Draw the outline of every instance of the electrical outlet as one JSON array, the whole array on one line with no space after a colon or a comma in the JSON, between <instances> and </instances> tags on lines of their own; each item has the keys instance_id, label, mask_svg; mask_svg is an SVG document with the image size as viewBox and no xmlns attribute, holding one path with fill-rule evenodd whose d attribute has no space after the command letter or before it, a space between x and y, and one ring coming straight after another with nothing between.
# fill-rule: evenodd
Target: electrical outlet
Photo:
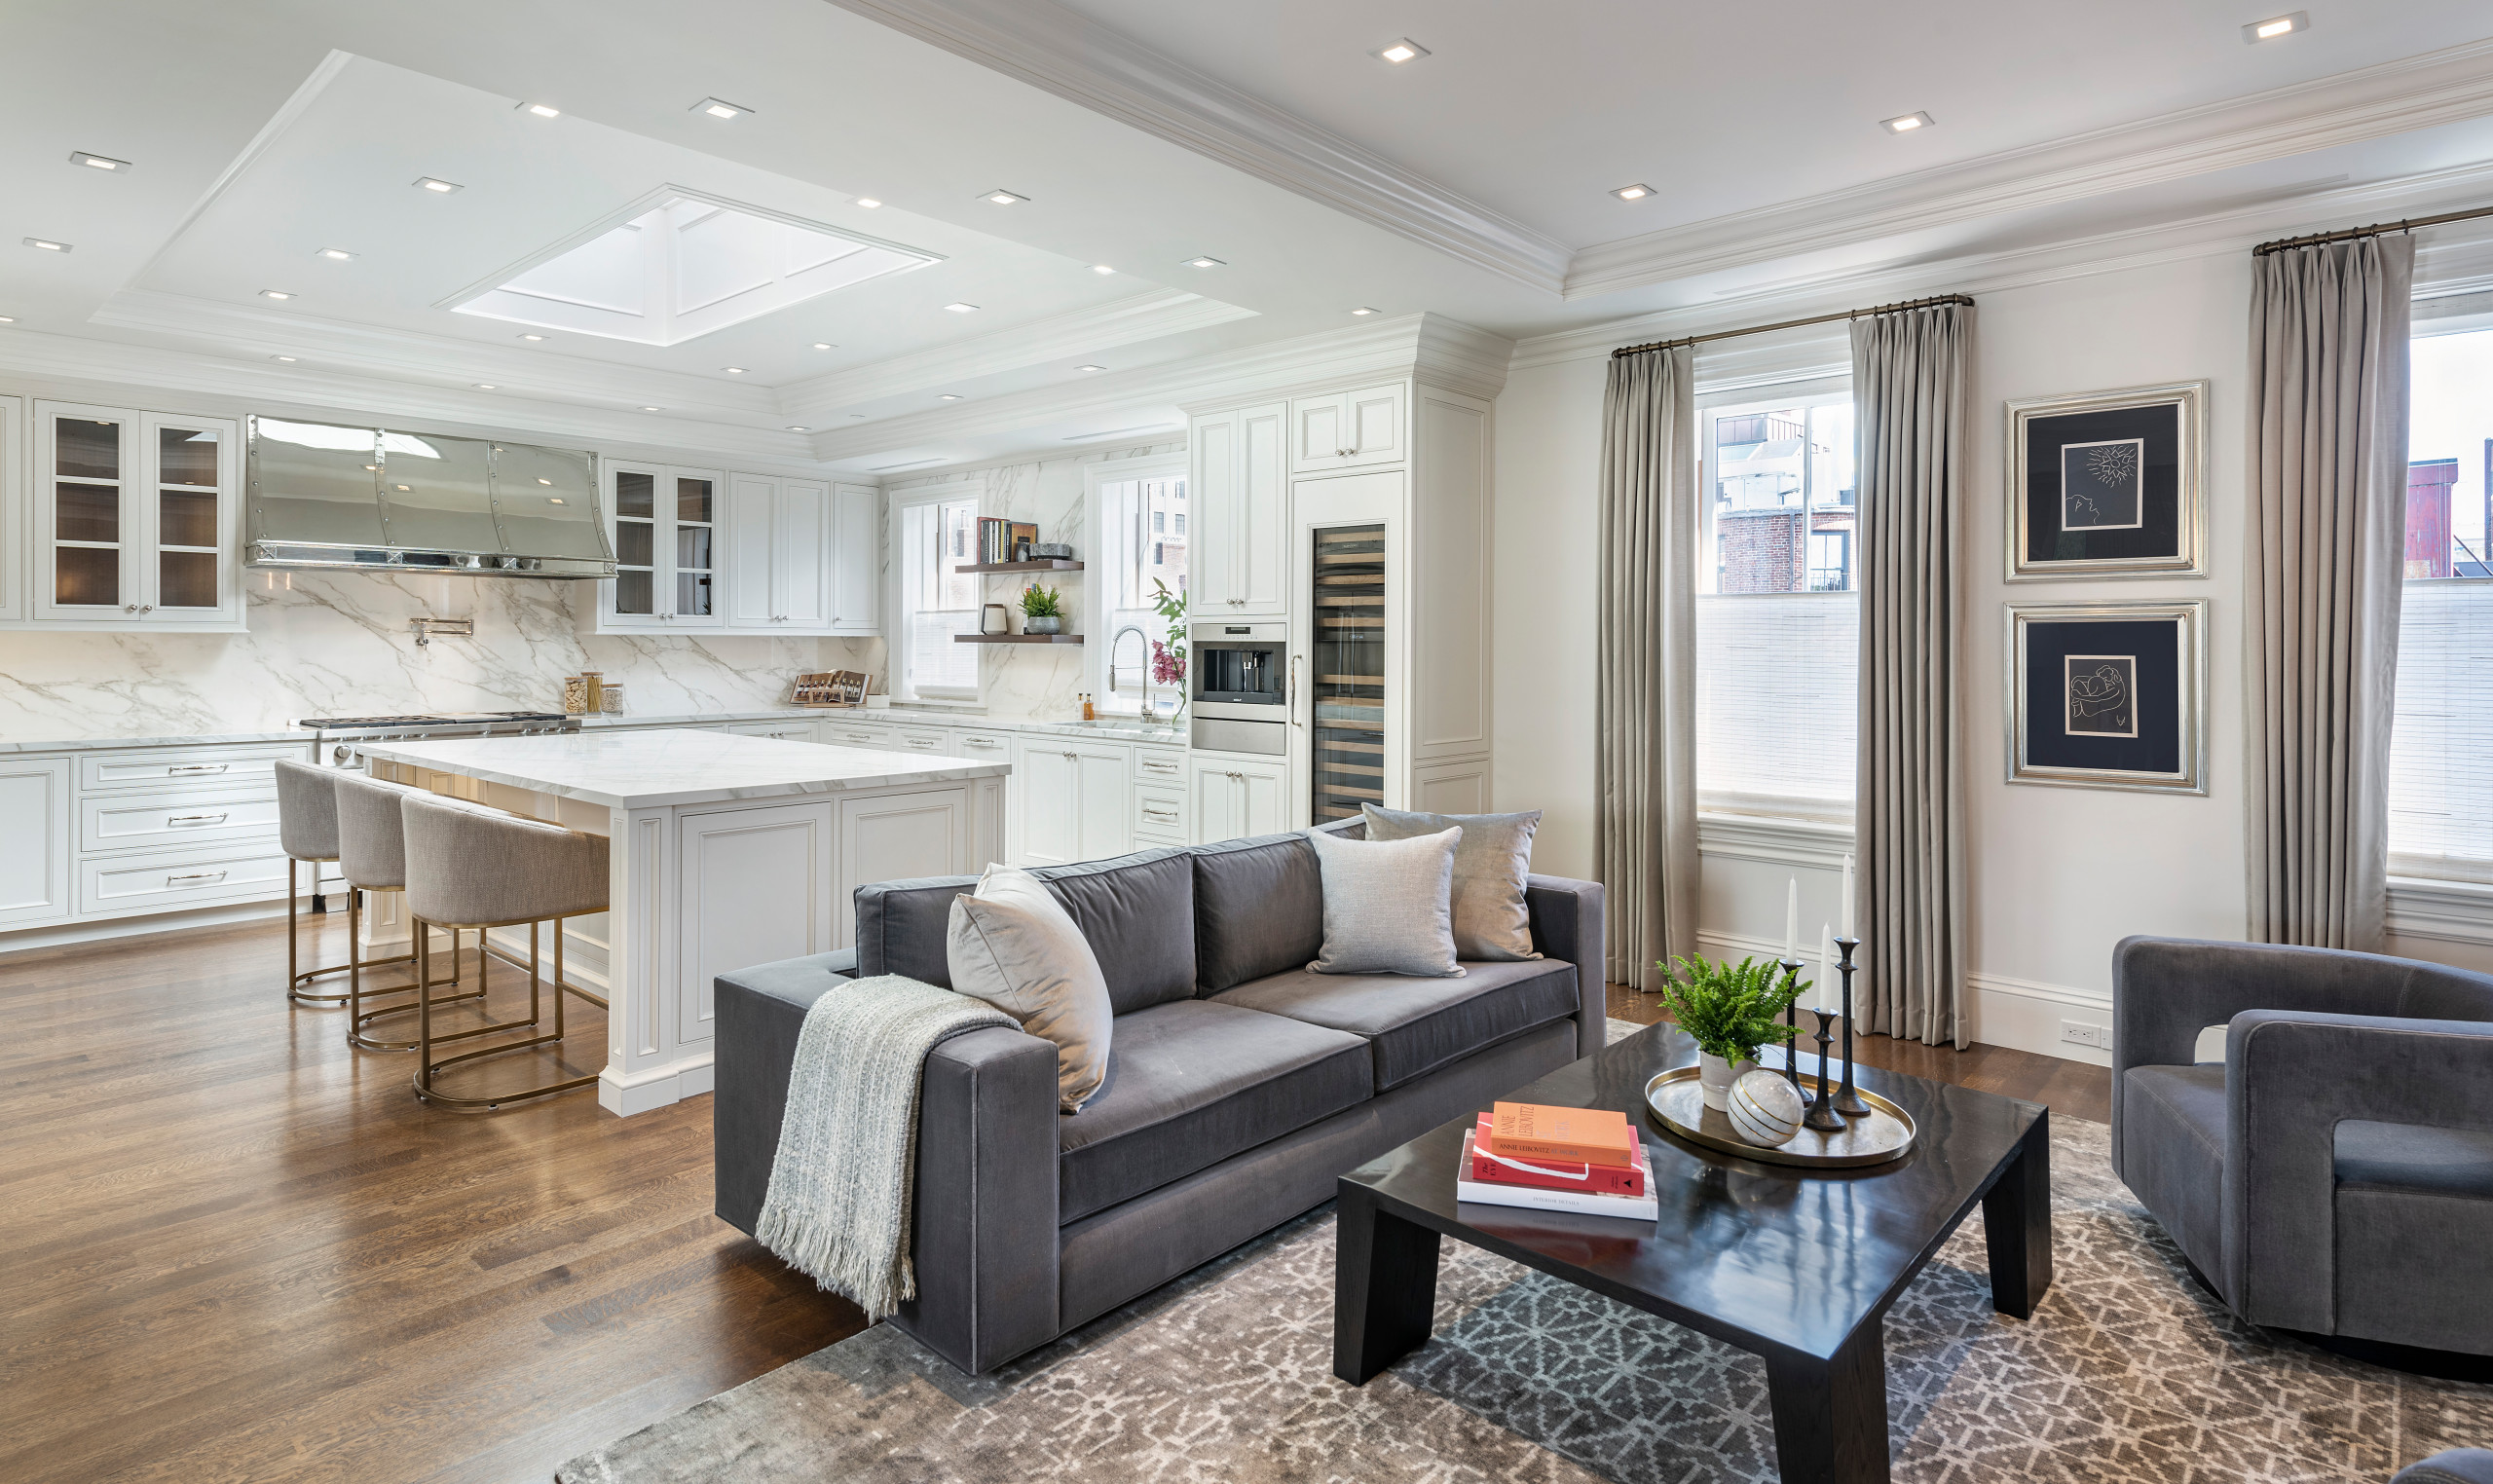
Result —
<instances>
[{"instance_id":1,"label":"electrical outlet","mask_svg":"<svg viewBox=\"0 0 2493 1484\"><path fill-rule=\"evenodd\" d=\"M2064 1020L2061 1023L2061 1039L2065 1042L2099 1049L2109 1050L2109 1029L2102 1025Z\"/></svg>"}]
</instances>

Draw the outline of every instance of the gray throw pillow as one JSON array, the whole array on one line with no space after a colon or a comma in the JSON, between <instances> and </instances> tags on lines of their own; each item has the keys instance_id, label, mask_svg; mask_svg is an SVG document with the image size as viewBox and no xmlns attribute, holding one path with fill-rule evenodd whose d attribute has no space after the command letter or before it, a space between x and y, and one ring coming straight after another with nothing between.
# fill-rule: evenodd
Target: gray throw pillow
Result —
<instances>
[{"instance_id":1,"label":"gray throw pillow","mask_svg":"<svg viewBox=\"0 0 2493 1484\"><path fill-rule=\"evenodd\" d=\"M1084 935L1043 881L1018 868L990 864L974 893L954 898L948 920L947 966L953 989L1012 1015L1028 1034L1056 1043L1059 1054L1060 1110L1075 1113L1102 1088L1107 1072L1113 1011L1103 975Z\"/></svg>"},{"instance_id":2,"label":"gray throw pillow","mask_svg":"<svg viewBox=\"0 0 2493 1484\"><path fill-rule=\"evenodd\" d=\"M1388 810L1369 803L1361 805L1368 841L1393 840L1428 835L1458 826L1462 832L1454 862L1451 900L1453 935L1458 958L1474 961L1516 961L1542 958L1533 946L1526 897L1532 843L1543 811L1472 815L1454 815Z\"/></svg>"},{"instance_id":3,"label":"gray throw pillow","mask_svg":"<svg viewBox=\"0 0 2493 1484\"><path fill-rule=\"evenodd\" d=\"M1462 832L1450 828L1436 835L1388 842L1344 839L1319 831L1306 832L1319 861L1323 909L1323 940L1319 958L1307 965L1310 972L1323 974L1399 974L1430 977L1462 977L1452 935L1450 897L1455 853Z\"/></svg>"}]
</instances>

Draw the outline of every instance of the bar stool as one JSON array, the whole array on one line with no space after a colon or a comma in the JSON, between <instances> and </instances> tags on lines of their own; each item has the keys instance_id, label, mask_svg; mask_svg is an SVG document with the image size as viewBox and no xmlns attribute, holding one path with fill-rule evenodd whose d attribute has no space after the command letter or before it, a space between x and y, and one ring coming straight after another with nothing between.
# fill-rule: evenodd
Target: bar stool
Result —
<instances>
[{"instance_id":1,"label":"bar stool","mask_svg":"<svg viewBox=\"0 0 2493 1484\"><path fill-rule=\"evenodd\" d=\"M361 978L363 970L420 962L416 951L366 961L360 954L360 920L365 892L405 888L406 859L400 801L405 795L425 792L353 771L322 770L332 797L339 859L350 894L349 1020L347 1038L351 1046L369 1051L409 1051L418 1048L418 1039L386 1040L367 1035L367 1027L380 1020L417 1012L417 999L366 1012ZM462 983L457 934L453 933L451 976L441 981L420 972L416 983L389 986L371 992L385 996L415 992L422 1000L431 988L458 988ZM441 1003L471 1002L482 998L482 989L447 996Z\"/></svg>"},{"instance_id":2,"label":"bar stool","mask_svg":"<svg viewBox=\"0 0 2493 1484\"><path fill-rule=\"evenodd\" d=\"M281 759L275 763L281 847L288 857L288 998L298 1005L334 1006L350 1003L351 993L314 993L303 987L316 979L352 971L351 963L303 969L300 965L298 866L310 863L314 868L315 898L318 895L318 866L339 859L338 819L331 770L311 764Z\"/></svg>"},{"instance_id":3,"label":"bar stool","mask_svg":"<svg viewBox=\"0 0 2493 1484\"><path fill-rule=\"evenodd\" d=\"M530 928L530 1016L459 1034L536 1029L542 1018L540 925L550 918L555 928L552 1031L434 1060L432 1032L430 999L418 1000L420 1059L412 1084L419 1098L454 1109L488 1109L588 1086L598 1080L597 1072L491 1096L459 1097L437 1090L437 1074L454 1065L561 1042L565 1034L565 994L577 994L604 1008L606 999L564 983L563 919L608 909L609 839L428 793L411 792L401 798L407 853L407 904L419 952L419 979L426 977L430 928L485 930L527 923ZM479 993L490 955L480 951Z\"/></svg>"}]
</instances>

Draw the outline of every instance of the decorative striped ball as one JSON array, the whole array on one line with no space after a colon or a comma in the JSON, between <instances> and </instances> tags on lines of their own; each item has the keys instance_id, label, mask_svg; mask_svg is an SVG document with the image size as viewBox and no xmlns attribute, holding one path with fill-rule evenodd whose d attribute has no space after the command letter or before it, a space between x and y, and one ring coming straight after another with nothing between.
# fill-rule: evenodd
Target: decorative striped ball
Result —
<instances>
[{"instance_id":1,"label":"decorative striped ball","mask_svg":"<svg viewBox=\"0 0 2493 1484\"><path fill-rule=\"evenodd\" d=\"M1790 1141L1800 1129L1805 1110L1803 1098L1781 1072L1761 1069L1742 1075L1730 1090L1727 1112L1735 1133L1744 1142L1761 1147L1778 1147Z\"/></svg>"}]
</instances>

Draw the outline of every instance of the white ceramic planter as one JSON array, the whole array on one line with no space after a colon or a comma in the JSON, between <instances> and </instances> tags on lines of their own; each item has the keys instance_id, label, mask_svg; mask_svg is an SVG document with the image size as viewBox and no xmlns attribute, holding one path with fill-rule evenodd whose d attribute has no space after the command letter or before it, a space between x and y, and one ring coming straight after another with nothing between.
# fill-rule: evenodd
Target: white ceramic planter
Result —
<instances>
[{"instance_id":1,"label":"white ceramic planter","mask_svg":"<svg viewBox=\"0 0 2493 1484\"><path fill-rule=\"evenodd\" d=\"M1701 1094L1706 1107L1718 1111L1728 1111L1730 1090L1739 1077L1749 1071L1758 1069L1757 1063L1745 1058L1734 1064L1715 1056L1700 1052L1699 1059Z\"/></svg>"}]
</instances>

